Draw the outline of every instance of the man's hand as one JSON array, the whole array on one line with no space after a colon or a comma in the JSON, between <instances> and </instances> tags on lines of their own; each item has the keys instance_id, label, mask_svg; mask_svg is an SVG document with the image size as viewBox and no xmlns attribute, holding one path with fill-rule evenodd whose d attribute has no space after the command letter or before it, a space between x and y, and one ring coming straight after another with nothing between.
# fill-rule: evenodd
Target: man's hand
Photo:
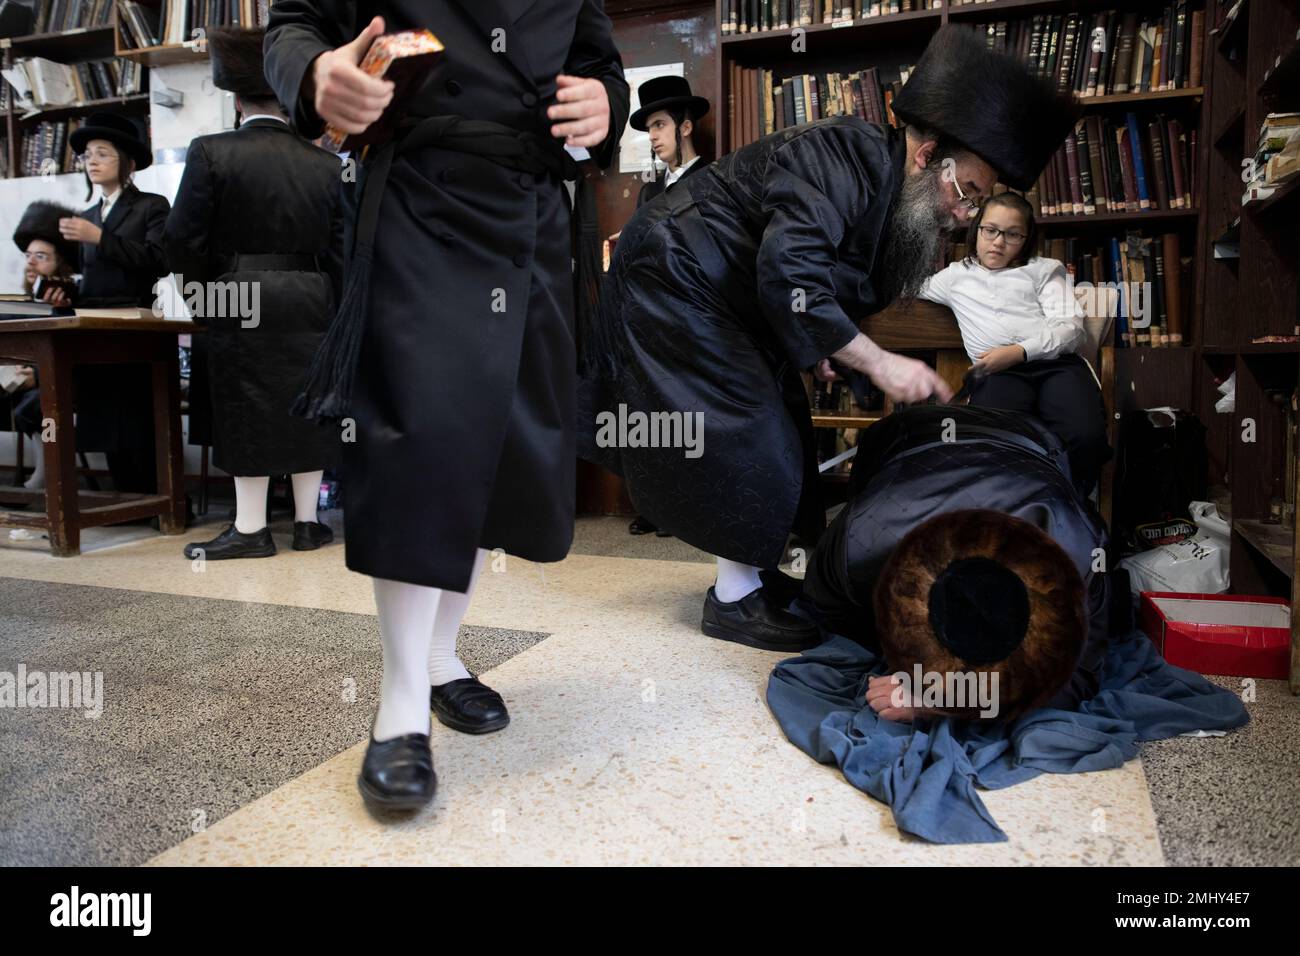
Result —
<instances>
[{"instance_id":1,"label":"man's hand","mask_svg":"<svg viewBox=\"0 0 1300 956\"><path fill-rule=\"evenodd\" d=\"M43 301L59 307L65 306L69 304L70 300L65 290L60 287L51 286L45 290L42 297Z\"/></svg>"},{"instance_id":2,"label":"man's hand","mask_svg":"<svg viewBox=\"0 0 1300 956\"><path fill-rule=\"evenodd\" d=\"M1026 360L1026 353L1023 347L1019 345L1008 345L989 350L979 355L977 364L986 370L988 374L1003 371Z\"/></svg>"},{"instance_id":3,"label":"man's hand","mask_svg":"<svg viewBox=\"0 0 1300 956\"><path fill-rule=\"evenodd\" d=\"M361 133L377 120L391 101L395 84L391 81L371 76L359 69L358 65L366 54L373 40L384 33L384 18L376 16L354 40L334 50L322 53L313 62L310 70L312 101L316 113L326 122L350 134Z\"/></svg>"},{"instance_id":4,"label":"man's hand","mask_svg":"<svg viewBox=\"0 0 1300 956\"><path fill-rule=\"evenodd\" d=\"M870 677L865 701L881 718L898 722L909 723L916 717L924 713L922 708L910 705L898 706L894 696L903 694L900 681L892 675Z\"/></svg>"},{"instance_id":5,"label":"man's hand","mask_svg":"<svg viewBox=\"0 0 1300 956\"><path fill-rule=\"evenodd\" d=\"M565 139L565 145L588 148L599 146L608 137L610 108L606 88L602 82L593 78L585 78L559 74L557 78L556 104L547 109L548 119L565 121L551 126L551 136Z\"/></svg>"},{"instance_id":6,"label":"man's hand","mask_svg":"<svg viewBox=\"0 0 1300 956\"><path fill-rule=\"evenodd\" d=\"M849 344L831 356L843 365L866 374L891 400L908 403L925 401L933 394L939 401L946 402L952 398L952 391L936 372L923 362L883 350L863 334L859 333Z\"/></svg>"},{"instance_id":7,"label":"man's hand","mask_svg":"<svg viewBox=\"0 0 1300 956\"><path fill-rule=\"evenodd\" d=\"M36 376L34 367L24 365L16 366L16 372L18 377L19 383L15 388L15 392L31 389L36 385Z\"/></svg>"},{"instance_id":8,"label":"man's hand","mask_svg":"<svg viewBox=\"0 0 1300 956\"><path fill-rule=\"evenodd\" d=\"M80 217L64 217L59 219L59 229L62 236L66 239L79 242L85 242L96 245L100 243L102 235L101 228L88 220Z\"/></svg>"},{"instance_id":9,"label":"man's hand","mask_svg":"<svg viewBox=\"0 0 1300 956\"><path fill-rule=\"evenodd\" d=\"M826 382L833 382L840 378L829 359L821 359L813 369L813 373L818 380Z\"/></svg>"}]
</instances>

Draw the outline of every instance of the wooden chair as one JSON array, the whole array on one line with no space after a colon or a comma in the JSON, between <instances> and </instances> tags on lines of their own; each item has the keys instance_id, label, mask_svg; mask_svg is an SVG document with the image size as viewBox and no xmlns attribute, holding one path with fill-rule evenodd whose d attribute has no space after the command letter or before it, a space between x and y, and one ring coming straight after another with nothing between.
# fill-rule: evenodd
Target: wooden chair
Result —
<instances>
[{"instance_id":1,"label":"wooden chair","mask_svg":"<svg viewBox=\"0 0 1300 956\"><path fill-rule=\"evenodd\" d=\"M866 319L861 326L864 333L884 349L909 354L933 355L933 368L955 393L961 386L963 377L971 365L964 348L956 320L951 310L945 306L923 300L915 300L906 306L892 306ZM1115 434L1114 389L1115 370L1114 347L1110 344L1114 318L1114 290L1108 290L1112 298L1099 304L1084 320L1089 337L1089 347L1082 353L1096 375L1102 392L1108 442L1114 447ZM1113 461L1105 463L1099 478L1098 495L1099 509L1107 525L1111 523L1112 503L1113 465ZM885 414L892 410L892 403L886 398ZM1088 305L1080 289L1076 294L1084 304Z\"/></svg>"}]
</instances>

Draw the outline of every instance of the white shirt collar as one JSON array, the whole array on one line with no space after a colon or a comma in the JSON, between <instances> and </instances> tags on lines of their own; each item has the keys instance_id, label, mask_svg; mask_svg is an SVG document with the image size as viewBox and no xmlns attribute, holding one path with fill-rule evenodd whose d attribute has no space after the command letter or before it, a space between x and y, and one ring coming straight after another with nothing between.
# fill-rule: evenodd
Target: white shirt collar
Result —
<instances>
[{"instance_id":1,"label":"white shirt collar","mask_svg":"<svg viewBox=\"0 0 1300 956\"><path fill-rule=\"evenodd\" d=\"M242 117L240 125L242 126L252 120L261 118L272 119L282 123L287 126L288 122L281 117L273 114L247 114Z\"/></svg>"},{"instance_id":2,"label":"white shirt collar","mask_svg":"<svg viewBox=\"0 0 1300 956\"><path fill-rule=\"evenodd\" d=\"M107 213L111 208L121 194L121 187L119 186L112 194L104 193L101 198L101 208L106 218Z\"/></svg>"},{"instance_id":3,"label":"white shirt collar","mask_svg":"<svg viewBox=\"0 0 1300 956\"><path fill-rule=\"evenodd\" d=\"M665 176L665 187L674 183L681 178L687 169L700 159L699 154L693 158L680 166L675 170L669 170Z\"/></svg>"}]
</instances>

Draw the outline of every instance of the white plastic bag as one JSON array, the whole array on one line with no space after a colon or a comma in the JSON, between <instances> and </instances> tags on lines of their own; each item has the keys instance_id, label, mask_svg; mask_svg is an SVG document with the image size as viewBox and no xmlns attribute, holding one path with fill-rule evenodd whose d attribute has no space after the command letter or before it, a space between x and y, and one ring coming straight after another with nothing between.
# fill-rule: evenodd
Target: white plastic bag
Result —
<instances>
[{"instance_id":1,"label":"white plastic bag","mask_svg":"<svg viewBox=\"0 0 1300 956\"><path fill-rule=\"evenodd\" d=\"M1217 389L1222 397L1217 400L1215 406L1216 412L1222 414L1232 413L1235 409L1235 370Z\"/></svg>"},{"instance_id":2,"label":"white plastic bag","mask_svg":"<svg viewBox=\"0 0 1300 956\"><path fill-rule=\"evenodd\" d=\"M1230 586L1229 571L1230 530L1228 522L1219 515L1214 504L1207 502L1192 502L1189 508L1190 515L1197 525L1197 533L1190 538L1123 559L1118 566L1129 571L1134 597L1143 591L1162 591L1216 594L1226 592Z\"/></svg>"}]
</instances>

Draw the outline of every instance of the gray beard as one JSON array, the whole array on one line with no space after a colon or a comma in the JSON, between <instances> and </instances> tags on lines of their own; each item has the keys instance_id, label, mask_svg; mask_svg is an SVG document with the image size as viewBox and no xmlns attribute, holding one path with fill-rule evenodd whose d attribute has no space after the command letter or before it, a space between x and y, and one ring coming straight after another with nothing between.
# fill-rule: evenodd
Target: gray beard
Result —
<instances>
[{"instance_id":1,"label":"gray beard","mask_svg":"<svg viewBox=\"0 0 1300 956\"><path fill-rule=\"evenodd\" d=\"M941 206L939 167L935 165L920 172L906 177L886 228L886 244L878 274L877 286L885 303L901 300L905 302L915 298L925 280L934 273L942 255L946 257L949 243L948 231L952 226L950 215Z\"/></svg>"}]
</instances>

